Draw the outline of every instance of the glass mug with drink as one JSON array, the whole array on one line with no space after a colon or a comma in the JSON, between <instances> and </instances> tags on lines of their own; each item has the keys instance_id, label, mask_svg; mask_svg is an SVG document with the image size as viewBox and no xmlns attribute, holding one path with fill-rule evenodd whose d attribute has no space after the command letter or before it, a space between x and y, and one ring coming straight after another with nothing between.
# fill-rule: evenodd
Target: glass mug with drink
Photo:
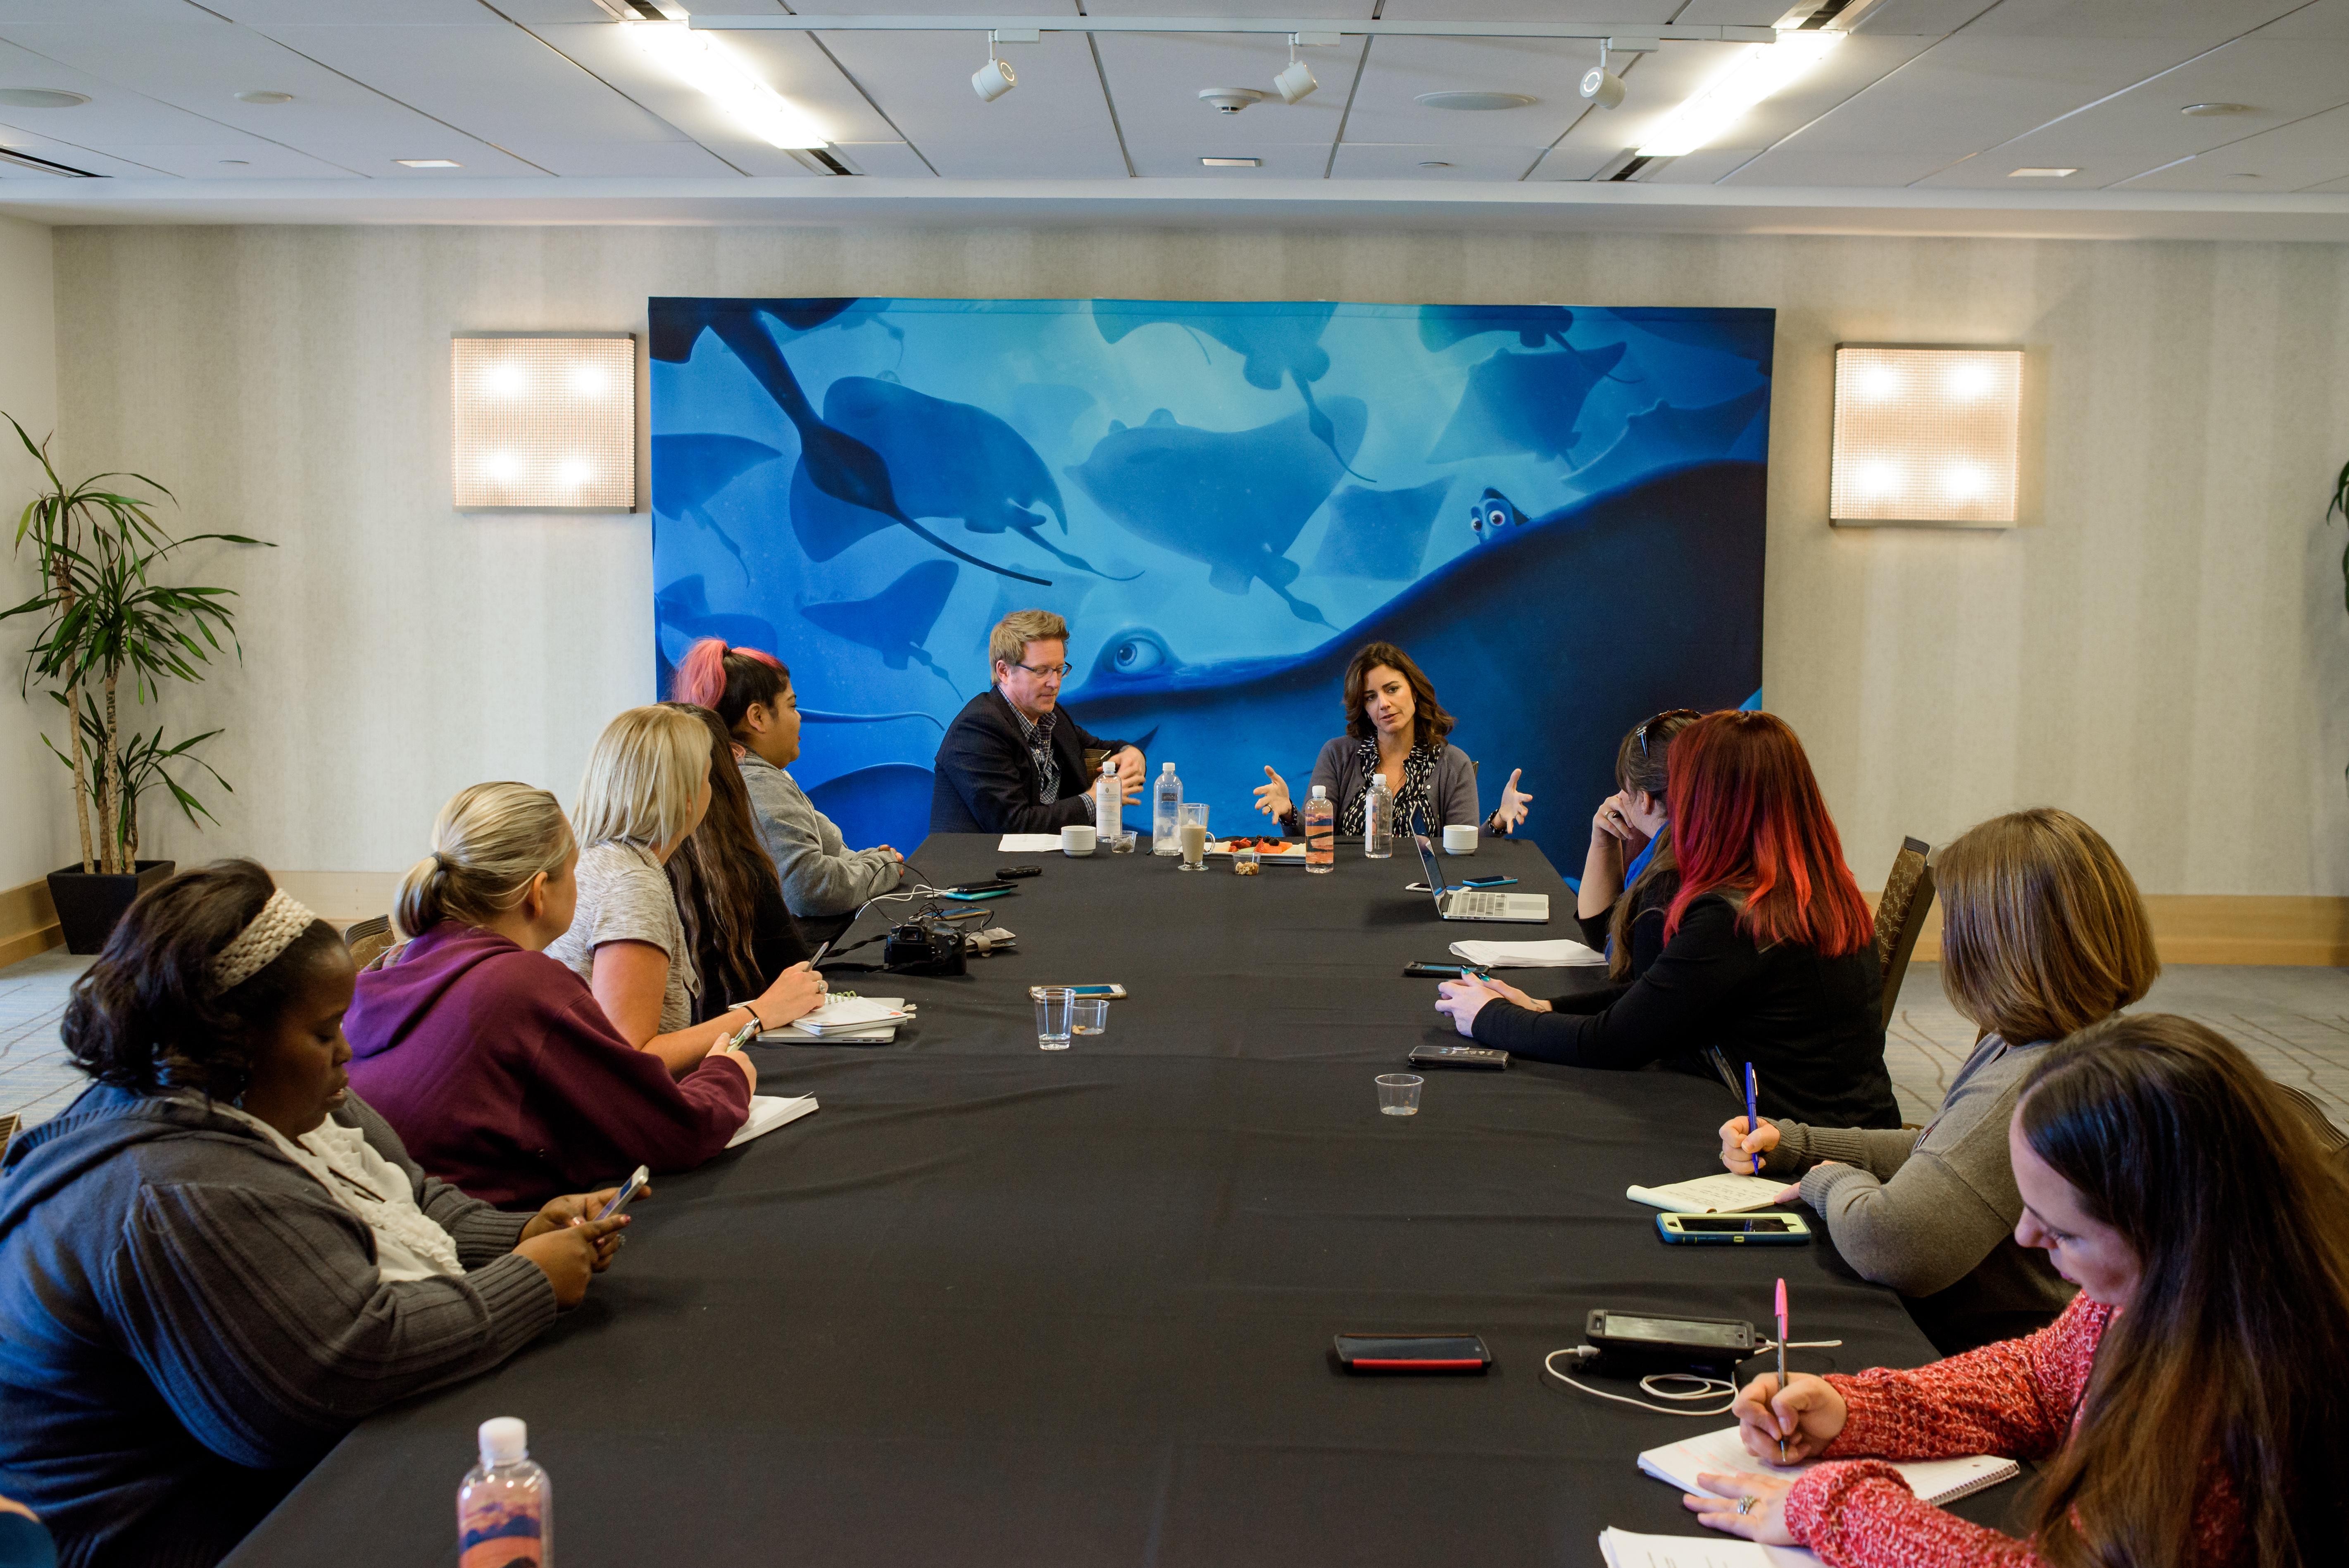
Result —
<instances>
[{"instance_id":1,"label":"glass mug with drink","mask_svg":"<svg viewBox=\"0 0 2349 1568\"><path fill-rule=\"evenodd\" d=\"M1209 808L1207 803L1185 801L1179 808L1179 821L1177 835L1181 858L1178 870L1194 872L1206 870L1204 860L1208 839L1207 826Z\"/></svg>"}]
</instances>

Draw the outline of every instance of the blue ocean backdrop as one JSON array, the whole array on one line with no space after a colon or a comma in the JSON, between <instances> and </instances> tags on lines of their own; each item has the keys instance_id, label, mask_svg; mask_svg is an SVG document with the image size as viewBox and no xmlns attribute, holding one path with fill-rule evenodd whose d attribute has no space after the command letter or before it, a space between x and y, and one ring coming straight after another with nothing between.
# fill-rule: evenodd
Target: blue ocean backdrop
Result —
<instances>
[{"instance_id":1,"label":"blue ocean backdrop","mask_svg":"<svg viewBox=\"0 0 2349 1568\"><path fill-rule=\"evenodd\" d=\"M704 634L772 652L790 667L807 724L795 776L854 844L916 845L926 831L933 758L946 722L988 682L987 633L1009 610L1048 607L1072 626L1062 702L1097 734L1143 743L1152 768L1170 759L1221 833L1258 826L1250 792L1270 763L1300 792L1320 743L1341 729L1340 679L1354 650L1373 638L1397 642L1424 666L1476 762L1487 810L1514 768L1537 799L1528 830L1571 875L1623 731L1659 708L1750 704L1760 687L1765 468L1774 318L1771 310L1291 303L656 298L650 302L654 541L659 693L687 645Z\"/></svg>"}]
</instances>

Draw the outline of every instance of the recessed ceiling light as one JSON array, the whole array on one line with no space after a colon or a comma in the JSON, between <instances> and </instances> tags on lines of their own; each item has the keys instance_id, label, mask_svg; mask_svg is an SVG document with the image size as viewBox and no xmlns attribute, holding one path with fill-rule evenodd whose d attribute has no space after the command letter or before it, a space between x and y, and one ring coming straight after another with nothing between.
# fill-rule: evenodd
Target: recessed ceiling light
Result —
<instances>
[{"instance_id":1,"label":"recessed ceiling light","mask_svg":"<svg viewBox=\"0 0 2349 1568\"><path fill-rule=\"evenodd\" d=\"M404 159L393 160L400 166L416 169L453 169L462 167L459 162L444 159L420 159L408 160Z\"/></svg>"},{"instance_id":2,"label":"recessed ceiling light","mask_svg":"<svg viewBox=\"0 0 2349 1568\"><path fill-rule=\"evenodd\" d=\"M2039 167L2027 167L2013 170L2008 177L2034 178L2064 178L2080 172L2077 168Z\"/></svg>"},{"instance_id":3,"label":"recessed ceiling light","mask_svg":"<svg viewBox=\"0 0 2349 1568\"><path fill-rule=\"evenodd\" d=\"M234 96L238 100L248 104L264 106L277 105L294 101L295 95L282 91L255 89L237 92Z\"/></svg>"},{"instance_id":4,"label":"recessed ceiling light","mask_svg":"<svg viewBox=\"0 0 2349 1568\"><path fill-rule=\"evenodd\" d=\"M1520 94L1496 91L1459 90L1433 92L1415 96L1414 101L1422 106L1436 109L1477 111L1504 110L1532 106L1538 101L1536 98Z\"/></svg>"},{"instance_id":5,"label":"recessed ceiling light","mask_svg":"<svg viewBox=\"0 0 2349 1568\"><path fill-rule=\"evenodd\" d=\"M22 88L0 88L0 106L23 108L64 108L81 106L90 101L88 96L66 90Z\"/></svg>"},{"instance_id":6,"label":"recessed ceiling light","mask_svg":"<svg viewBox=\"0 0 2349 1568\"><path fill-rule=\"evenodd\" d=\"M711 98L740 127L778 149L809 150L828 147L831 139L799 106L783 98L749 69L744 61L712 32L693 32L682 23L645 21L625 24L627 37L680 80ZM1009 91L1015 81L1008 67L1002 67L1002 91Z\"/></svg>"},{"instance_id":7,"label":"recessed ceiling light","mask_svg":"<svg viewBox=\"0 0 2349 1568\"><path fill-rule=\"evenodd\" d=\"M2251 106L2238 103L2220 102L2206 102L2184 106L2179 112L2191 117L2206 117L2229 115L2251 112Z\"/></svg>"},{"instance_id":8,"label":"recessed ceiling light","mask_svg":"<svg viewBox=\"0 0 2349 1568\"><path fill-rule=\"evenodd\" d=\"M1212 168L1255 168L1262 166L1262 159L1255 157L1221 157L1203 156L1200 160L1201 165Z\"/></svg>"},{"instance_id":9,"label":"recessed ceiling light","mask_svg":"<svg viewBox=\"0 0 2349 1568\"><path fill-rule=\"evenodd\" d=\"M1448 169L1454 167L1451 162L1439 160L1425 160L1418 163L1417 167L1424 169Z\"/></svg>"}]
</instances>

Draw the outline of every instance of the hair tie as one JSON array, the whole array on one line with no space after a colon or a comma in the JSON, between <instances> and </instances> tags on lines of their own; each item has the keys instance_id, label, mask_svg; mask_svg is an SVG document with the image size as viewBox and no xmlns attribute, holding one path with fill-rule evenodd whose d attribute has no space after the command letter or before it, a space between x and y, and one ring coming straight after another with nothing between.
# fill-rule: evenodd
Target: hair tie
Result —
<instances>
[{"instance_id":1,"label":"hair tie","mask_svg":"<svg viewBox=\"0 0 2349 1568\"><path fill-rule=\"evenodd\" d=\"M437 850L431 852L431 858L439 869L445 872L455 871L457 862L444 853Z\"/></svg>"},{"instance_id":2,"label":"hair tie","mask_svg":"<svg viewBox=\"0 0 2349 1568\"><path fill-rule=\"evenodd\" d=\"M281 955L319 917L281 889L274 892L262 909L212 960L209 967L210 995L216 997L238 985Z\"/></svg>"}]
</instances>

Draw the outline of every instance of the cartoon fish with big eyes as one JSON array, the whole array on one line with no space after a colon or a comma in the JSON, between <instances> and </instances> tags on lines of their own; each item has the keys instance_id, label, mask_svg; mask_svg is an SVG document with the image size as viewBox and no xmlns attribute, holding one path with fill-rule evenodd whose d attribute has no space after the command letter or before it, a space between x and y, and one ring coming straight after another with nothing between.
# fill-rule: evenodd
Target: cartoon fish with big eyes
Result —
<instances>
[{"instance_id":1,"label":"cartoon fish with big eyes","mask_svg":"<svg viewBox=\"0 0 2349 1568\"><path fill-rule=\"evenodd\" d=\"M1486 487L1481 500L1471 508L1471 525L1480 540L1495 536L1506 527L1522 526L1527 520L1516 505L1496 489Z\"/></svg>"}]
</instances>

